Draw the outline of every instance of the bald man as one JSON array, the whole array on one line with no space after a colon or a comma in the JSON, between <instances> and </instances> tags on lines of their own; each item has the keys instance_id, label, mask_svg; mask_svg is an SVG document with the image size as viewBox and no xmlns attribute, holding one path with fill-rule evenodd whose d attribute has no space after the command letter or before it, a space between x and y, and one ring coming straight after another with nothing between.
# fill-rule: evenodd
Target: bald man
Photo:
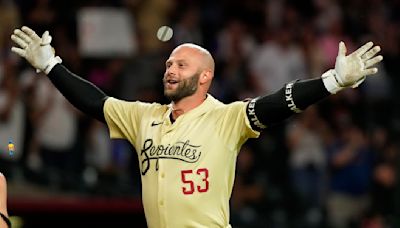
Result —
<instances>
[{"instance_id":1,"label":"bald man","mask_svg":"<svg viewBox=\"0 0 400 228\"><path fill-rule=\"evenodd\" d=\"M47 31L40 37L26 26L15 30L11 38L18 45L11 50L24 58L38 71L44 72L52 82L71 103L83 112L105 123L110 130L110 137L128 140L136 148L141 174L143 203L148 227L229 227L229 202L234 182L236 158L241 146L250 138L257 138L261 131L273 124L278 123L295 113L299 113L308 106L347 87L356 87L363 82L366 76L378 72L373 66L382 60L382 56L375 56L381 49L369 42L350 55L346 55L346 47L342 41L339 45L339 51L335 67L323 74L321 78L310 80L299 80L287 83L284 87L273 94L257 97L248 101L239 101L228 104L223 104L208 93L214 74L214 60L208 51L196 44L183 44L174 49L165 64L166 68L163 79L164 93L171 103L166 105L136 101L131 103L108 96L91 83L68 71L61 63L61 59L55 55L51 46L51 38Z\"/></svg>"},{"instance_id":2,"label":"bald man","mask_svg":"<svg viewBox=\"0 0 400 228\"><path fill-rule=\"evenodd\" d=\"M164 84L164 94L168 99L172 101L172 118L176 119L181 115L202 104L205 99L213 77L214 75L214 61L210 53L202 47L192 44L182 44L173 50L169 58L166 62L166 69L163 80Z\"/></svg>"}]
</instances>

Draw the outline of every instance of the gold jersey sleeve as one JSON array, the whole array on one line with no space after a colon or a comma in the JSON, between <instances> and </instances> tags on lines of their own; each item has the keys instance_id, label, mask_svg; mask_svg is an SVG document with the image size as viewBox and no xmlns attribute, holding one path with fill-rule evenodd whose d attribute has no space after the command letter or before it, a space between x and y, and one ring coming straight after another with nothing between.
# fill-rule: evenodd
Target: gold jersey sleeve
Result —
<instances>
[{"instance_id":1,"label":"gold jersey sleeve","mask_svg":"<svg viewBox=\"0 0 400 228\"><path fill-rule=\"evenodd\" d=\"M133 143L132 141L137 138L138 132L142 118L149 114L156 107L161 105L157 104L151 104L137 101L133 102L121 100L115 98L109 97L105 102L103 109L104 114L109 130L111 138L127 139Z\"/></svg>"},{"instance_id":2,"label":"gold jersey sleeve","mask_svg":"<svg viewBox=\"0 0 400 228\"><path fill-rule=\"evenodd\" d=\"M238 151L245 141L249 138L256 138L260 136L260 132L252 129L248 118L246 114L246 109L248 102L238 101L222 107L220 111L222 113L220 117L221 121L219 130L221 138L225 141L227 145L232 145L230 146L235 147Z\"/></svg>"},{"instance_id":3,"label":"gold jersey sleeve","mask_svg":"<svg viewBox=\"0 0 400 228\"><path fill-rule=\"evenodd\" d=\"M120 100L111 97L106 100L103 108L104 114L105 119L109 128L111 138L120 138L124 139L133 138L137 135L137 126L136 124L140 107L136 102L131 102Z\"/></svg>"}]
</instances>

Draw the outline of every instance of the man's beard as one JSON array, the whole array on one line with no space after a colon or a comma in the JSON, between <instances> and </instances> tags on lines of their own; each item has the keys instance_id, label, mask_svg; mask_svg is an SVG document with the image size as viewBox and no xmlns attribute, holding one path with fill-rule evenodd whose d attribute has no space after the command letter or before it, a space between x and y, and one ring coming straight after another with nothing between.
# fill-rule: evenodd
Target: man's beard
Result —
<instances>
[{"instance_id":1,"label":"man's beard","mask_svg":"<svg viewBox=\"0 0 400 228\"><path fill-rule=\"evenodd\" d=\"M171 101L175 102L179 101L184 98L192 95L197 91L198 87L198 82L200 77L200 73L195 73L194 75L186 79L180 81L178 84L177 88L175 90L167 91L164 87L164 95ZM163 80L165 87L166 82L167 81Z\"/></svg>"}]
</instances>

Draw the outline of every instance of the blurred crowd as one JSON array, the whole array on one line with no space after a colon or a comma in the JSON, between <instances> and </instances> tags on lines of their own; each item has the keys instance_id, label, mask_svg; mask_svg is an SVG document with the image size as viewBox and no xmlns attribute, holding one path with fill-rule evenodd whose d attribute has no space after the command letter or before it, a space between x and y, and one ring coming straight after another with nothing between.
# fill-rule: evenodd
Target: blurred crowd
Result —
<instances>
[{"instance_id":1,"label":"blurred crowd","mask_svg":"<svg viewBox=\"0 0 400 228\"><path fill-rule=\"evenodd\" d=\"M178 44L190 42L205 46L216 60L216 73L210 93L225 103L271 93L281 88L285 83L297 79L318 78L327 70L334 67L339 41L345 41L350 53L369 39L382 47L383 63L379 65L379 74L369 77L357 90L349 89L330 97L282 123L268 128L259 139L246 142L239 155L235 185L231 201L231 218L233 227L351 227L378 228L399 226L400 202L398 185L400 138L400 81L399 73L400 52L399 0L229 0L93 0L89 1L21 0L0 0L0 168L11 184L22 183L61 192L77 192L90 195L140 197L140 176L136 152L123 140L109 140L108 131L104 125L85 116L69 104L44 75L38 74L25 62L10 52L11 45L10 35L14 29L23 25L29 26L40 34L48 29L53 37L53 46L65 65L72 71L94 83L109 95L123 99L167 103L162 90L164 63L172 49ZM77 12L84 7L113 7L128 11L133 20L137 51L131 56L91 58L80 55L77 28ZM156 39L157 28L167 24L175 30L172 40L164 43ZM6 149L10 138L15 145L15 152L11 157Z\"/></svg>"}]
</instances>

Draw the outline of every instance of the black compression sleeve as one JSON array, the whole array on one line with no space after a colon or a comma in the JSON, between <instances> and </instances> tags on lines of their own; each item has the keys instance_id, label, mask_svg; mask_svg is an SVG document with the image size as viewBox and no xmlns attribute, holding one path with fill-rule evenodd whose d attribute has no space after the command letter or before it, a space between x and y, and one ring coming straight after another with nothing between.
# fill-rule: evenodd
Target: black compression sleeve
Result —
<instances>
[{"instance_id":1,"label":"black compression sleeve","mask_svg":"<svg viewBox=\"0 0 400 228\"><path fill-rule=\"evenodd\" d=\"M247 108L247 114L253 129L257 130L261 130L268 126L281 122L295 113L298 113L305 109L310 105L315 103L330 95L330 94L326 89L321 78L317 79L301 80L289 83L284 87L273 94L260 97L251 100Z\"/></svg>"},{"instance_id":2,"label":"black compression sleeve","mask_svg":"<svg viewBox=\"0 0 400 228\"><path fill-rule=\"evenodd\" d=\"M78 109L89 116L93 117L102 122L105 123L105 120L103 112L104 101L108 98L106 94L93 84L91 82L87 81L76 75L71 72L61 64L57 64L50 72L48 76L51 81L55 86L64 96L68 101Z\"/></svg>"}]
</instances>

